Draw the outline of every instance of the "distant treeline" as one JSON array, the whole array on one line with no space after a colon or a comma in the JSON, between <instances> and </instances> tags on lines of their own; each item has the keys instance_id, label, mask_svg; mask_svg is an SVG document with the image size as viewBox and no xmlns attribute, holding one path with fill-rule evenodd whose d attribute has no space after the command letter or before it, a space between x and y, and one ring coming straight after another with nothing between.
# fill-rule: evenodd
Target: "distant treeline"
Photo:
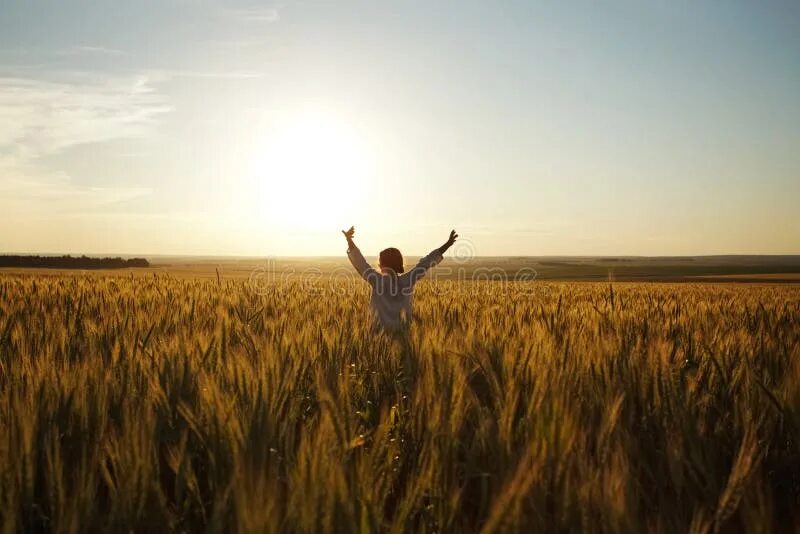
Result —
<instances>
[{"instance_id":1,"label":"distant treeline","mask_svg":"<svg viewBox=\"0 0 800 534\"><path fill-rule=\"evenodd\" d=\"M119 257L111 258L99 258L83 256L75 257L67 255L63 256L28 256L0 255L0 267L46 268L79 269L114 269L134 267L149 267L149 261L143 258L136 258L124 259Z\"/></svg>"}]
</instances>

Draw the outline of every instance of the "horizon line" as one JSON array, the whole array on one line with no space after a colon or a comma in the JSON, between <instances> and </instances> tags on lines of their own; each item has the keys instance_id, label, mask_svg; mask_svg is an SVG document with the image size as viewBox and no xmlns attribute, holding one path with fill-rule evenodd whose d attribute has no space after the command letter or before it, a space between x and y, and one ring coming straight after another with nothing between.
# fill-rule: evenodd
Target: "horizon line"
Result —
<instances>
[{"instance_id":1,"label":"horizon line","mask_svg":"<svg viewBox=\"0 0 800 534\"><path fill-rule=\"evenodd\" d=\"M335 255L328 254L318 255L303 254L299 255L283 255L271 254L257 255L235 254L204 254L200 253L182 254L156 253L152 254L136 253L121 253L111 252L107 253L85 252L0 252L0 256L83 256L95 258L110 257L133 258L186 258L209 259L303 259L313 258L334 259L345 259L347 254ZM467 259L494 258L609 258L615 259L624 258L703 258L726 257L779 257L800 258L800 252L795 253L714 253L692 254L662 254L658 255L636 254L542 254L538 255L526 254L510 254L476 255ZM423 256L417 254L410 254L406 257L412 257ZM364 257L377 257L376 253L372 255L368 254Z\"/></svg>"}]
</instances>

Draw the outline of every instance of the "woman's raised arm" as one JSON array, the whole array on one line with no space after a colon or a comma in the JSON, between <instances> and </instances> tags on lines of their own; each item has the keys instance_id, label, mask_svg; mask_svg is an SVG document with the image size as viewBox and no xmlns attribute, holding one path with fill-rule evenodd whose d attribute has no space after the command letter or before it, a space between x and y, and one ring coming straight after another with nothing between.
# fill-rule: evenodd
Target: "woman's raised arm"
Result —
<instances>
[{"instance_id":1,"label":"woman's raised arm","mask_svg":"<svg viewBox=\"0 0 800 534\"><path fill-rule=\"evenodd\" d=\"M359 249L354 242L353 238L355 230L351 225L351 229L341 231L346 238L348 245L347 256L353 266L360 276L369 282L374 281L377 276L379 276L376 270L370 266Z\"/></svg>"},{"instance_id":2,"label":"woman's raised arm","mask_svg":"<svg viewBox=\"0 0 800 534\"><path fill-rule=\"evenodd\" d=\"M420 260L412 270L408 273L412 283L415 283L424 276L428 270L442 261L444 253L454 244L458 236L454 229L452 230L448 239L443 245L434 250L426 256L420 259Z\"/></svg>"}]
</instances>

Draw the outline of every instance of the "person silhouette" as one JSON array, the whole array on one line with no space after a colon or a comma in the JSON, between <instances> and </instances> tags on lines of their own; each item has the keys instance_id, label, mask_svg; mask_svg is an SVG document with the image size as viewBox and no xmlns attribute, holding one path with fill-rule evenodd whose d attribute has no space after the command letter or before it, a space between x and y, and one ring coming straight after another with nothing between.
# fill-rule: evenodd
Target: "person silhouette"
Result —
<instances>
[{"instance_id":1,"label":"person silhouette","mask_svg":"<svg viewBox=\"0 0 800 534\"><path fill-rule=\"evenodd\" d=\"M373 314L381 326L390 330L397 329L411 321L413 292L417 282L424 277L428 270L442 261L444 253L453 245L458 237L456 231L452 230L446 242L425 256L409 271L405 273L402 253L397 249L392 247L381 250L379 257L379 270L370 266L353 240L356 229L342 230L348 245L347 256L356 271L372 288L370 303Z\"/></svg>"}]
</instances>

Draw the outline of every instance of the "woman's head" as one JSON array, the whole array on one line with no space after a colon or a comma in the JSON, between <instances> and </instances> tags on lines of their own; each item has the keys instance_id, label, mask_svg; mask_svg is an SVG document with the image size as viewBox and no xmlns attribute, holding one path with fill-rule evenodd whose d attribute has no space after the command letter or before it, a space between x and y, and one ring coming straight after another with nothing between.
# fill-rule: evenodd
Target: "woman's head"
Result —
<instances>
[{"instance_id":1,"label":"woman's head","mask_svg":"<svg viewBox=\"0 0 800 534\"><path fill-rule=\"evenodd\" d=\"M379 265L381 269L390 269L399 275L404 272L402 253L396 248L390 247L380 252L379 259Z\"/></svg>"}]
</instances>

